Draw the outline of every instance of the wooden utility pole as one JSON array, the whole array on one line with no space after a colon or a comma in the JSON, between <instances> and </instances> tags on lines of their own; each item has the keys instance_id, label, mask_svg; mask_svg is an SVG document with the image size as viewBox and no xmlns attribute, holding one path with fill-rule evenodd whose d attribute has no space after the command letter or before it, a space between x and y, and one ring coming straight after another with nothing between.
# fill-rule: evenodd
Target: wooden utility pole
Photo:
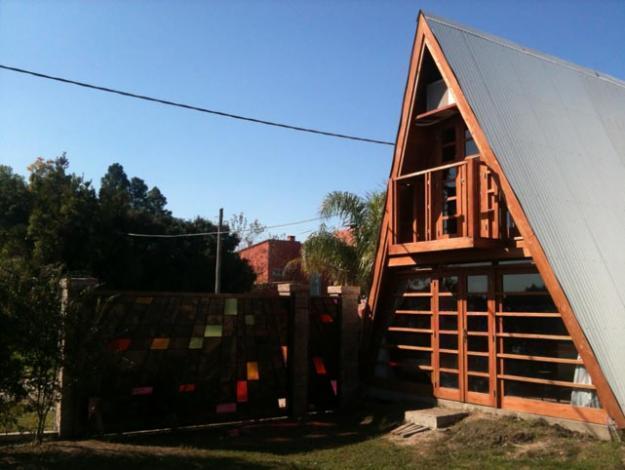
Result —
<instances>
[{"instance_id":1,"label":"wooden utility pole","mask_svg":"<svg viewBox=\"0 0 625 470\"><path fill-rule=\"evenodd\" d=\"M215 277L215 293L219 294L221 290L221 241L221 236L223 220L223 208L220 208L219 213L219 223L217 233L216 254Z\"/></svg>"}]
</instances>

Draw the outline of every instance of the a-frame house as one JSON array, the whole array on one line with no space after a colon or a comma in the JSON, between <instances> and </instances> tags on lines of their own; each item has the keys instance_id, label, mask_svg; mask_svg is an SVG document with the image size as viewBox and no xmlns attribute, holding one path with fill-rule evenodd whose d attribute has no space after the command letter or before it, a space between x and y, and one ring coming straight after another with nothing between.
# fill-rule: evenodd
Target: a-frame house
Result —
<instances>
[{"instance_id":1,"label":"a-frame house","mask_svg":"<svg viewBox=\"0 0 625 470\"><path fill-rule=\"evenodd\" d=\"M625 83L607 76L422 13L418 21L396 143L369 301L372 317L370 384L412 396L449 400L625 428L625 136Z\"/></svg>"}]
</instances>

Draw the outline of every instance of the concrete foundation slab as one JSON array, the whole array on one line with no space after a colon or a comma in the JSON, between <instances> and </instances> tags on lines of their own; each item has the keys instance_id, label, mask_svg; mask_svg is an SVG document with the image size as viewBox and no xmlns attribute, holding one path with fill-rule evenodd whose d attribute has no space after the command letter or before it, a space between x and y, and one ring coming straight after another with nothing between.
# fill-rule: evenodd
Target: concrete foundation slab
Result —
<instances>
[{"instance_id":1,"label":"concrete foundation slab","mask_svg":"<svg viewBox=\"0 0 625 470\"><path fill-rule=\"evenodd\" d=\"M445 408L435 407L433 408L420 409L405 411L404 416L405 422L427 427L431 429L439 429L448 427L465 418L468 414L467 412Z\"/></svg>"}]
</instances>

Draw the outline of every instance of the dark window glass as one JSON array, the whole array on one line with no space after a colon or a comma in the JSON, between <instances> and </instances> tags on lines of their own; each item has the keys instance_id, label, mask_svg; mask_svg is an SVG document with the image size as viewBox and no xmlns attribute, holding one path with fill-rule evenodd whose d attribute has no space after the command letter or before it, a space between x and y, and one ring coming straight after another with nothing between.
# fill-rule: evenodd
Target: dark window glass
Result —
<instances>
[{"instance_id":1,"label":"dark window glass","mask_svg":"<svg viewBox=\"0 0 625 470\"><path fill-rule=\"evenodd\" d=\"M529 333L555 335L568 335L566 328L560 318L552 318L510 317L503 317L503 328L504 332L515 333Z\"/></svg>"},{"instance_id":2,"label":"dark window glass","mask_svg":"<svg viewBox=\"0 0 625 470\"><path fill-rule=\"evenodd\" d=\"M489 372L489 358L481 356L468 356L468 370L478 372Z\"/></svg>"},{"instance_id":3,"label":"dark window glass","mask_svg":"<svg viewBox=\"0 0 625 470\"><path fill-rule=\"evenodd\" d=\"M439 297L439 311L446 312L446 311L453 312L457 312L457 300L455 296L445 296L443 297Z\"/></svg>"},{"instance_id":4,"label":"dark window glass","mask_svg":"<svg viewBox=\"0 0 625 470\"><path fill-rule=\"evenodd\" d=\"M472 275L467 277L467 288L469 293L484 293L488 292L488 275Z\"/></svg>"},{"instance_id":5,"label":"dark window glass","mask_svg":"<svg viewBox=\"0 0 625 470\"><path fill-rule=\"evenodd\" d=\"M404 292L415 293L426 293L430 292L430 287L431 281L429 277L414 277L412 278L402 278L398 286L398 295Z\"/></svg>"},{"instance_id":6,"label":"dark window glass","mask_svg":"<svg viewBox=\"0 0 625 470\"><path fill-rule=\"evenodd\" d=\"M400 365L393 369L396 379L401 380L407 381L420 384L431 384L431 375L430 371L425 371L413 365L407 367Z\"/></svg>"},{"instance_id":7,"label":"dark window glass","mask_svg":"<svg viewBox=\"0 0 625 470\"><path fill-rule=\"evenodd\" d=\"M426 311L430 311L431 307L431 297L403 297L400 301L400 305L398 308L401 310L409 310Z\"/></svg>"},{"instance_id":8,"label":"dark window glass","mask_svg":"<svg viewBox=\"0 0 625 470\"><path fill-rule=\"evenodd\" d=\"M458 320L457 316L441 315L439 318L439 330L450 330L457 331L458 327Z\"/></svg>"},{"instance_id":9,"label":"dark window glass","mask_svg":"<svg viewBox=\"0 0 625 470\"><path fill-rule=\"evenodd\" d=\"M485 377L468 376L468 390L472 392L483 393L489 393L489 379Z\"/></svg>"},{"instance_id":10,"label":"dark window glass","mask_svg":"<svg viewBox=\"0 0 625 470\"><path fill-rule=\"evenodd\" d=\"M502 308L504 312L557 313L557 309L550 296L548 294L526 295L505 294L503 298Z\"/></svg>"},{"instance_id":11,"label":"dark window glass","mask_svg":"<svg viewBox=\"0 0 625 470\"><path fill-rule=\"evenodd\" d=\"M454 145L450 145L443 148L441 158L442 156L442 163L447 163L452 162L455 160L456 156L455 147Z\"/></svg>"},{"instance_id":12,"label":"dark window glass","mask_svg":"<svg viewBox=\"0 0 625 470\"><path fill-rule=\"evenodd\" d=\"M455 218L451 218L449 219L443 220L443 233L452 235L457 234L458 230L458 226L457 219Z\"/></svg>"},{"instance_id":13,"label":"dark window glass","mask_svg":"<svg viewBox=\"0 0 625 470\"><path fill-rule=\"evenodd\" d=\"M488 296L485 294L467 294L467 311L474 312L488 312Z\"/></svg>"},{"instance_id":14,"label":"dark window glass","mask_svg":"<svg viewBox=\"0 0 625 470\"><path fill-rule=\"evenodd\" d=\"M574 382L575 370L577 366L573 364L563 364L555 363L520 360L504 359L504 374L550 380Z\"/></svg>"},{"instance_id":15,"label":"dark window glass","mask_svg":"<svg viewBox=\"0 0 625 470\"><path fill-rule=\"evenodd\" d=\"M551 357L570 358L575 359L578 355L576 348L571 341L562 340L562 341L516 338L504 338L504 352L510 354Z\"/></svg>"},{"instance_id":16,"label":"dark window glass","mask_svg":"<svg viewBox=\"0 0 625 470\"><path fill-rule=\"evenodd\" d=\"M489 352L489 344L488 337L482 336L468 336L467 339L468 342L467 347L467 351L484 352Z\"/></svg>"},{"instance_id":17,"label":"dark window glass","mask_svg":"<svg viewBox=\"0 0 625 470\"><path fill-rule=\"evenodd\" d=\"M442 130L442 142L443 144L447 144L455 141L455 128L453 127L449 127Z\"/></svg>"},{"instance_id":18,"label":"dark window glass","mask_svg":"<svg viewBox=\"0 0 625 470\"><path fill-rule=\"evenodd\" d=\"M443 349L458 350L458 339L457 334L453 335L449 334L439 334L439 347Z\"/></svg>"},{"instance_id":19,"label":"dark window glass","mask_svg":"<svg viewBox=\"0 0 625 470\"><path fill-rule=\"evenodd\" d=\"M505 293L528 292L546 292L547 289L539 273L527 273L523 274L503 274L503 289Z\"/></svg>"},{"instance_id":20,"label":"dark window glass","mask_svg":"<svg viewBox=\"0 0 625 470\"><path fill-rule=\"evenodd\" d=\"M467 316L467 331L484 332L488 332L488 317L484 316Z\"/></svg>"},{"instance_id":21,"label":"dark window glass","mask_svg":"<svg viewBox=\"0 0 625 470\"><path fill-rule=\"evenodd\" d=\"M394 316L393 322L393 326L412 328L425 329L431 329L431 317L428 315L409 315L399 314Z\"/></svg>"},{"instance_id":22,"label":"dark window glass","mask_svg":"<svg viewBox=\"0 0 625 470\"><path fill-rule=\"evenodd\" d=\"M446 388L452 388L457 389L458 387L458 375L453 373L449 373L441 372L440 375L440 386Z\"/></svg>"},{"instance_id":23,"label":"dark window glass","mask_svg":"<svg viewBox=\"0 0 625 470\"><path fill-rule=\"evenodd\" d=\"M458 285L458 276L448 276L441 278L439 285L439 292L445 292L456 293Z\"/></svg>"},{"instance_id":24,"label":"dark window glass","mask_svg":"<svg viewBox=\"0 0 625 470\"><path fill-rule=\"evenodd\" d=\"M441 353L439 357L439 363L440 367L450 369L458 369L458 358L457 354Z\"/></svg>"},{"instance_id":25,"label":"dark window glass","mask_svg":"<svg viewBox=\"0 0 625 470\"><path fill-rule=\"evenodd\" d=\"M446 201L444 205L443 206L443 215L448 216L455 216L457 212L456 200L451 200L453 201Z\"/></svg>"},{"instance_id":26,"label":"dark window glass","mask_svg":"<svg viewBox=\"0 0 625 470\"><path fill-rule=\"evenodd\" d=\"M465 141L464 155L467 156L475 155L479 153L479 151L473 139L472 139Z\"/></svg>"},{"instance_id":27,"label":"dark window glass","mask_svg":"<svg viewBox=\"0 0 625 470\"><path fill-rule=\"evenodd\" d=\"M431 334L427 333L412 333L400 332L388 331L387 335L387 339L389 344L400 345L405 345L427 347L431 347Z\"/></svg>"},{"instance_id":28,"label":"dark window glass","mask_svg":"<svg viewBox=\"0 0 625 470\"><path fill-rule=\"evenodd\" d=\"M568 404L571 403L571 397L578 393L575 389L544 384L538 384L506 380L504 383L504 394L507 396L513 396L536 400L541 400L551 402L556 402ZM583 390L584 394L588 393L592 398L592 402L598 404L598 400L595 392Z\"/></svg>"}]
</instances>

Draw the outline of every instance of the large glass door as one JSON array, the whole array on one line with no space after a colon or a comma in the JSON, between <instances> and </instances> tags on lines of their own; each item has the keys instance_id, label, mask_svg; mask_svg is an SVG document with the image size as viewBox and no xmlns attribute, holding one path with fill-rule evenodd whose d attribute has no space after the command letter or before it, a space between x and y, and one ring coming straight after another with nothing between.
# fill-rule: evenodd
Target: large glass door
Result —
<instances>
[{"instance_id":1,"label":"large glass door","mask_svg":"<svg viewBox=\"0 0 625 470\"><path fill-rule=\"evenodd\" d=\"M492 406L496 405L495 376L495 328L494 317L495 305L493 283L493 274L488 272L470 274L463 276L465 296L462 303L463 333L462 349L463 353L463 400L468 402Z\"/></svg>"},{"instance_id":2,"label":"large glass door","mask_svg":"<svg viewBox=\"0 0 625 470\"><path fill-rule=\"evenodd\" d=\"M434 286L435 290L434 321L435 326L434 337L434 348L435 352L434 359L434 389L437 397L455 400L462 400L461 373L462 367L461 362L462 358L460 352L461 338L460 293L460 277L454 273L438 277Z\"/></svg>"},{"instance_id":3,"label":"large glass door","mask_svg":"<svg viewBox=\"0 0 625 470\"><path fill-rule=\"evenodd\" d=\"M494 335L495 329L494 316L495 304L492 278L493 274L489 272L478 272L470 274L463 272L445 272L438 277L435 284L434 326L434 385L436 397L493 406L496 402L495 388Z\"/></svg>"}]
</instances>

